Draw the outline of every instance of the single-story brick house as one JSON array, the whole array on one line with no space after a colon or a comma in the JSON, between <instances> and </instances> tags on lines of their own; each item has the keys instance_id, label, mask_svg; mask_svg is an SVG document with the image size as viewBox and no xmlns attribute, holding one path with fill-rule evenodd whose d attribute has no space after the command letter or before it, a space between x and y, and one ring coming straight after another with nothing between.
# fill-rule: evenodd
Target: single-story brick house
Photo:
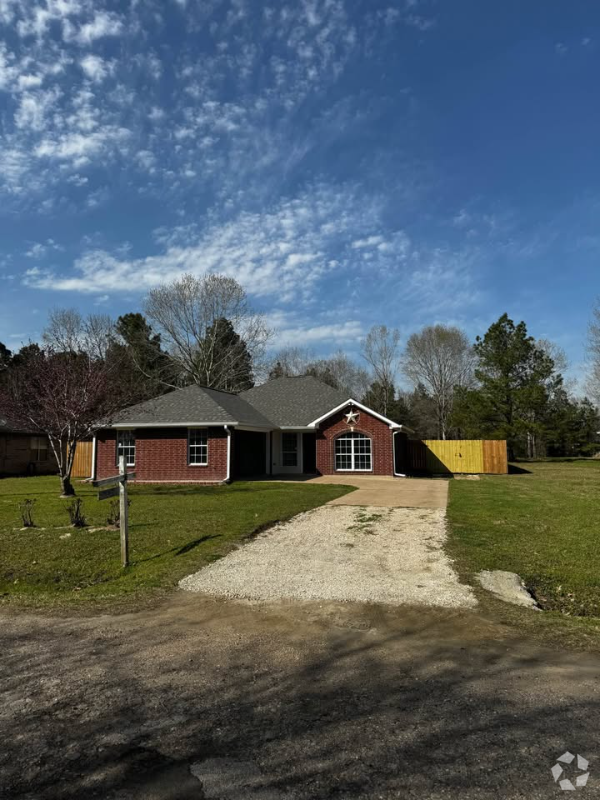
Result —
<instances>
[{"instance_id":1,"label":"single-story brick house","mask_svg":"<svg viewBox=\"0 0 600 800\"><path fill-rule=\"evenodd\" d=\"M57 467L55 459L46 436L20 429L16 426L12 425L6 420L0 418L0 476L12 476L56 473Z\"/></svg>"},{"instance_id":2,"label":"single-story brick house","mask_svg":"<svg viewBox=\"0 0 600 800\"><path fill-rule=\"evenodd\" d=\"M236 478L275 475L313 474L347 474L398 475L403 473L403 459L406 452L406 429L353 399L310 376L279 378L238 394L234 394L198 386L190 386L128 408L117 417L111 426L96 433L93 450L93 479L114 475L119 455L125 455L128 467L135 467L137 482L167 482L224 483Z\"/></svg>"}]
</instances>

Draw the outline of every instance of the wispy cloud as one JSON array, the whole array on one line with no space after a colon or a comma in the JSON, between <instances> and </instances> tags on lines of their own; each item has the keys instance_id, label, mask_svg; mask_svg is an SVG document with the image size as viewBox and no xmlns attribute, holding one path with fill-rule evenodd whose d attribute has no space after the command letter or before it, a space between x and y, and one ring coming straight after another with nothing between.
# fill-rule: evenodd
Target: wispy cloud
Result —
<instances>
[{"instance_id":1,"label":"wispy cloud","mask_svg":"<svg viewBox=\"0 0 600 800\"><path fill-rule=\"evenodd\" d=\"M0 20L12 25L18 35L0 43L0 90L6 111L0 138L0 195L5 203L34 203L38 193L67 185L84 193L95 189L82 179L109 172L122 157L143 152L148 156L132 159L139 171L146 170L149 180L138 189L142 194L174 198L188 197L199 174L216 201L240 208L259 198L271 197L300 170L311 152L332 143L346 125L356 125L361 112L346 99L332 102L329 113L314 114L307 125L306 107L335 87L347 69L370 56L373 38L391 23L414 26L425 5L408 0L399 7L399 14L371 12L370 3L350 10L345 0L287 2L261 7L238 0L216 0L210 3L172 3L163 10L146 3L123 4L117 13L113 4L102 0L0 0ZM166 13L186 21L176 51L163 48ZM128 47L114 48L114 38L128 38ZM203 32L204 47L198 49L198 30Z\"/></svg>"}]
</instances>

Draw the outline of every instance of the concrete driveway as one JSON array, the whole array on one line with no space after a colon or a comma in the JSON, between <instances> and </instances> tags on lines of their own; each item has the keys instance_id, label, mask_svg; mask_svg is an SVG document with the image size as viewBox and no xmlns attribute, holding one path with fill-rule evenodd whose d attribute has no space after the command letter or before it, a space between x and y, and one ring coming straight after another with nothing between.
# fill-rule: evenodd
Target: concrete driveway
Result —
<instances>
[{"instance_id":1,"label":"concrete driveway","mask_svg":"<svg viewBox=\"0 0 600 800\"><path fill-rule=\"evenodd\" d=\"M333 476L320 476L309 480L310 483L339 484L357 486L357 491L331 501L330 505L363 505L383 507L426 508L437 509L445 509L447 504L449 480L443 479L415 478L396 478L384 476L349 476L335 475Z\"/></svg>"}]
</instances>

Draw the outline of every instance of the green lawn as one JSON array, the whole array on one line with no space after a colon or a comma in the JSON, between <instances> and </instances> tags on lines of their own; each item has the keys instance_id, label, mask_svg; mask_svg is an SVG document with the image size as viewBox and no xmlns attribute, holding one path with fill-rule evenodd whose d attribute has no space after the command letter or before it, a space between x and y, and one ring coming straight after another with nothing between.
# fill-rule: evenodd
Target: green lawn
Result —
<instances>
[{"instance_id":1,"label":"green lawn","mask_svg":"<svg viewBox=\"0 0 600 800\"><path fill-rule=\"evenodd\" d=\"M278 482L242 482L220 487L143 485L130 487L130 567L124 570L120 566L119 531L70 528L66 511L67 501L59 497L59 480L55 477L0 479L0 602L37 606L85 605L102 607L128 605L144 596L154 595L174 587L179 579L222 555L263 526L313 508L351 491L351 487ZM97 501L97 491L88 485L76 484L90 528L105 526L110 501ZM34 528L22 530L18 504L26 498L34 498Z\"/></svg>"},{"instance_id":2,"label":"green lawn","mask_svg":"<svg viewBox=\"0 0 600 800\"><path fill-rule=\"evenodd\" d=\"M473 575L482 569L501 569L518 573L544 609L573 617L600 617L600 461L560 461L559 460L519 464L527 473L504 476L484 476L478 481L451 481L448 515L450 523L449 549L463 577L473 583Z\"/></svg>"}]
</instances>

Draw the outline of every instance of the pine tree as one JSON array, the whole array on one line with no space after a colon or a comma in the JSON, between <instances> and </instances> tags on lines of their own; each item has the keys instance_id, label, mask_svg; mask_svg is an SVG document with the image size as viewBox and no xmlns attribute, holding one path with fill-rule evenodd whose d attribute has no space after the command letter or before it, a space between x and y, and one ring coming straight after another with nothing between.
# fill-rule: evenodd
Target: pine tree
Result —
<instances>
[{"instance_id":1,"label":"pine tree","mask_svg":"<svg viewBox=\"0 0 600 800\"><path fill-rule=\"evenodd\" d=\"M207 330L206 347L201 348L199 355L203 360L202 366L199 370L199 374L205 374L207 379L206 386L236 393L254 387L252 364L252 358L245 342L235 330L231 322L225 318L218 318Z\"/></svg>"}]
</instances>

